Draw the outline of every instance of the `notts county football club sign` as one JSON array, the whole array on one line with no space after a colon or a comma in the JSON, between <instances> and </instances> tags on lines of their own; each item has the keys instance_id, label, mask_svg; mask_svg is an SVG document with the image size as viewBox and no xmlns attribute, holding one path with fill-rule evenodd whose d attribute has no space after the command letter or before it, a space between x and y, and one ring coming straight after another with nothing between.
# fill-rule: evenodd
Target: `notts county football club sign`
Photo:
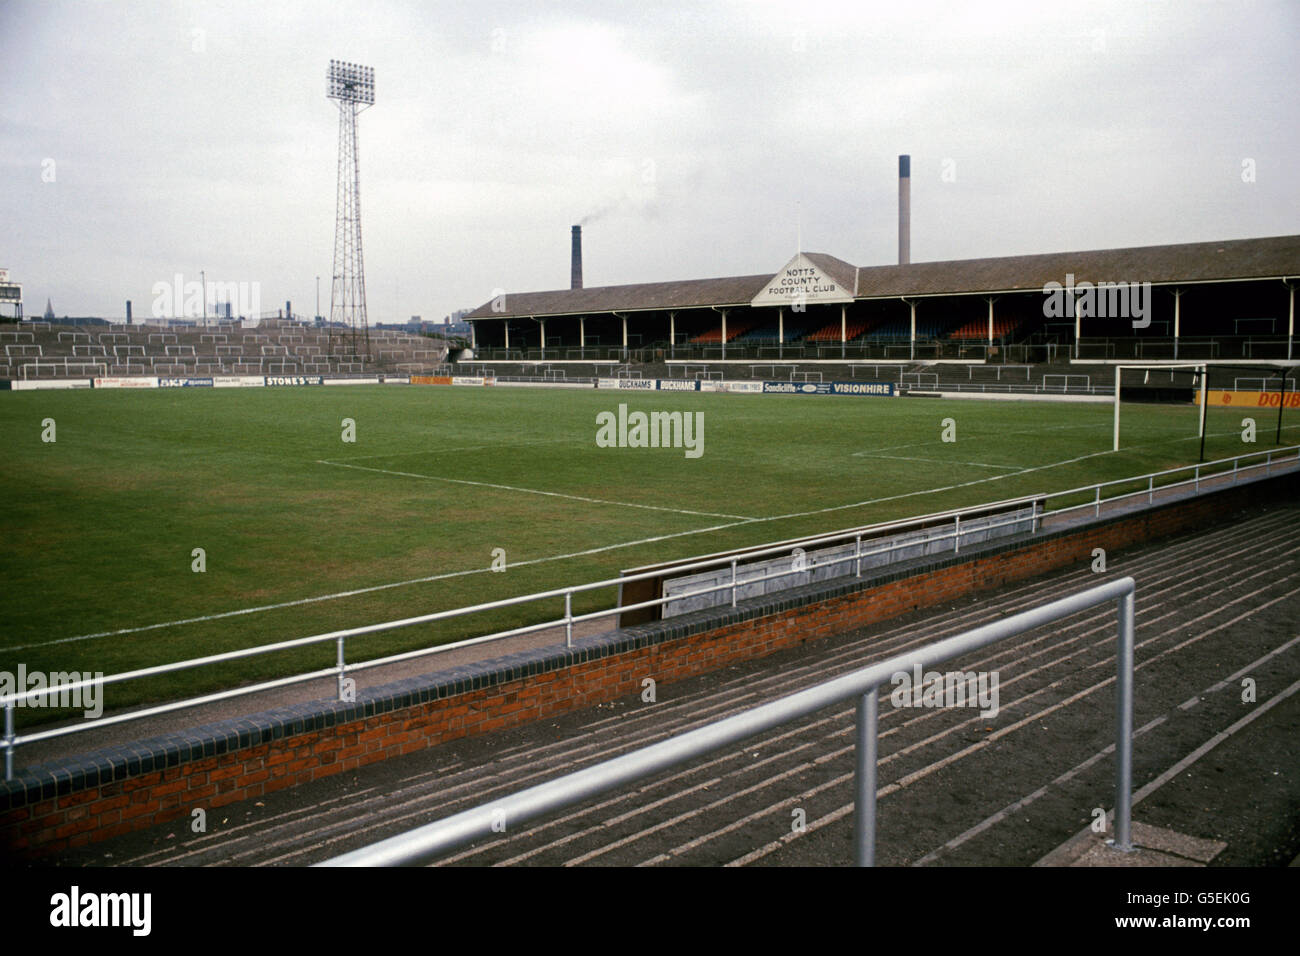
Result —
<instances>
[{"instance_id":1,"label":"notts county football club sign","mask_svg":"<svg viewBox=\"0 0 1300 956\"><path fill-rule=\"evenodd\" d=\"M795 304L845 303L853 301L852 290L844 287L816 265L801 252L772 278L763 289L751 302L752 307L773 306L791 306Z\"/></svg>"}]
</instances>

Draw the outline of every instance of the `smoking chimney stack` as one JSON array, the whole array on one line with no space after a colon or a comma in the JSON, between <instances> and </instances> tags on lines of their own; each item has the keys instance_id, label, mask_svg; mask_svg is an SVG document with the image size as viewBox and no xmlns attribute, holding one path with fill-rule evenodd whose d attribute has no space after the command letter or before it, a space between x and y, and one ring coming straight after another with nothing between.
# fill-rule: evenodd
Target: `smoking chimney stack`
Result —
<instances>
[{"instance_id":1,"label":"smoking chimney stack","mask_svg":"<svg viewBox=\"0 0 1300 956\"><path fill-rule=\"evenodd\" d=\"M571 276L571 289L583 289L582 262L582 248L581 225L573 225L572 231Z\"/></svg>"},{"instance_id":2,"label":"smoking chimney stack","mask_svg":"<svg viewBox=\"0 0 1300 956\"><path fill-rule=\"evenodd\" d=\"M898 252L900 265L910 264L910 155L899 155L898 241L899 245Z\"/></svg>"}]
</instances>

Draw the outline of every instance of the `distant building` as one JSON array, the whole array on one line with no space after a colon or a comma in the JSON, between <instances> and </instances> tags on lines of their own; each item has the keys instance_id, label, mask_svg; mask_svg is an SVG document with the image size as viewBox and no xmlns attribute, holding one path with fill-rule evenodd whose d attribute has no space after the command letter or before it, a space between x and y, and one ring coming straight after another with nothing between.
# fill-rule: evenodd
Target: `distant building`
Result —
<instances>
[{"instance_id":1,"label":"distant building","mask_svg":"<svg viewBox=\"0 0 1300 956\"><path fill-rule=\"evenodd\" d=\"M0 320L8 319L18 321L23 318L22 295L21 284L11 281L8 268L0 268L0 307L8 306L11 314L7 316L0 315Z\"/></svg>"},{"instance_id":2,"label":"distant building","mask_svg":"<svg viewBox=\"0 0 1300 956\"><path fill-rule=\"evenodd\" d=\"M47 304L43 316L46 321L51 321L55 319L55 313L52 307L51 299L47 298Z\"/></svg>"}]
</instances>

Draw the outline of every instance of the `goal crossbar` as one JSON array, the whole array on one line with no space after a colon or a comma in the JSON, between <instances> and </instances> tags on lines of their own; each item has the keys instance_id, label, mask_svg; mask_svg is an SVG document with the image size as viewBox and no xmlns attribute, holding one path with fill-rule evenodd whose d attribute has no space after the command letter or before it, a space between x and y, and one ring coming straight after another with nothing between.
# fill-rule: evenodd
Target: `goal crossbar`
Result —
<instances>
[{"instance_id":1,"label":"goal crossbar","mask_svg":"<svg viewBox=\"0 0 1300 956\"><path fill-rule=\"evenodd\" d=\"M1115 366L1113 451L1118 452L1120 448L1120 401L1123 371L1127 369L1147 371L1164 371L1189 370L1195 372L1199 381L1200 397L1200 411L1198 415L1198 437L1204 438L1208 372L1208 363L1161 363L1159 364L1128 364Z\"/></svg>"}]
</instances>

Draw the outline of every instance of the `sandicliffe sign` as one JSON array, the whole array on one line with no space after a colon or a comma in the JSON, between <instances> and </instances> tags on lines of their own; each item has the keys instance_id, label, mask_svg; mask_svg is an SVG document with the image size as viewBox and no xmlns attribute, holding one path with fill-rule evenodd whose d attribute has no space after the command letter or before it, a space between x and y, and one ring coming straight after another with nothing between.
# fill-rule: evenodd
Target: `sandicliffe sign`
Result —
<instances>
[{"instance_id":1,"label":"sandicliffe sign","mask_svg":"<svg viewBox=\"0 0 1300 956\"><path fill-rule=\"evenodd\" d=\"M837 381L828 383L798 382L780 382L764 381L763 392L767 394L838 395L849 395L891 397L895 394L893 384L886 382L853 382Z\"/></svg>"},{"instance_id":2,"label":"sandicliffe sign","mask_svg":"<svg viewBox=\"0 0 1300 956\"><path fill-rule=\"evenodd\" d=\"M762 391L766 394L830 394L830 388L829 383L818 383L772 382L764 381Z\"/></svg>"}]
</instances>

